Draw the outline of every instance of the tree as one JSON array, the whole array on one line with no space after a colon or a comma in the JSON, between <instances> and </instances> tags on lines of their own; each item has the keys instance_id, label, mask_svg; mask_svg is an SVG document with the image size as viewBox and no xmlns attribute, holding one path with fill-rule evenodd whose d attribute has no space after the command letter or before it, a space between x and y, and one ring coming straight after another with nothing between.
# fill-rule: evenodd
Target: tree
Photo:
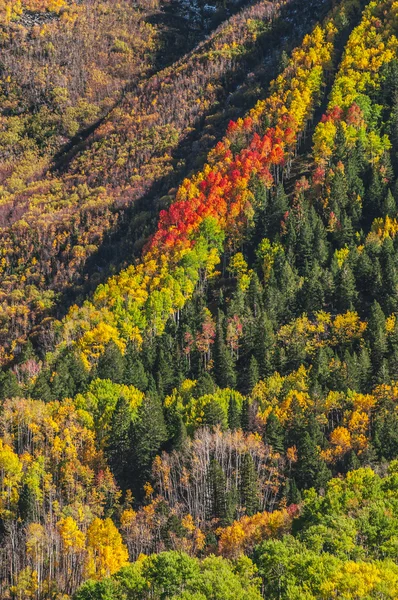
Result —
<instances>
[{"instance_id":1,"label":"tree","mask_svg":"<svg viewBox=\"0 0 398 600\"><path fill-rule=\"evenodd\" d=\"M381 209L381 214L382 212L383 217L389 216L390 217L395 217L397 213L396 201L395 200L390 189L388 189L388 191L384 200L383 201Z\"/></svg>"},{"instance_id":2,"label":"tree","mask_svg":"<svg viewBox=\"0 0 398 600\"><path fill-rule=\"evenodd\" d=\"M212 427L221 426L224 430L227 424L226 421L226 417L223 409L217 401L213 399L205 405L203 412L203 423Z\"/></svg>"},{"instance_id":3,"label":"tree","mask_svg":"<svg viewBox=\"0 0 398 600\"><path fill-rule=\"evenodd\" d=\"M52 392L49 384L50 378L49 372L44 368L38 375L32 390L31 394L32 398L46 402L50 402L53 398Z\"/></svg>"},{"instance_id":4,"label":"tree","mask_svg":"<svg viewBox=\"0 0 398 600\"><path fill-rule=\"evenodd\" d=\"M107 345L104 352L100 357L96 369L96 376L101 379L109 379L115 383L122 383L125 369L125 361L120 349L112 339Z\"/></svg>"},{"instance_id":5,"label":"tree","mask_svg":"<svg viewBox=\"0 0 398 600\"><path fill-rule=\"evenodd\" d=\"M125 355L125 368L123 381L127 385L132 385L144 393L148 388L148 378L142 361L136 348L134 343L130 342L127 347Z\"/></svg>"},{"instance_id":6,"label":"tree","mask_svg":"<svg viewBox=\"0 0 398 600\"><path fill-rule=\"evenodd\" d=\"M279 420L273 412L271 412L268 417L267 420L264 433L264 439L265 443L269 444L275 452L284 453L284 432Z\"/></svg>"},{"instance_id":7,"label":"tree","mask_svg":"<svg viewBox=\"0 0 398 600\"><path fill-rule=\"evenodd\" d=\"M258 487L257 476L253 460L250 454L248 452L243 456L240 475L242 504L245 507L247 515L251 516L256 513L259 509Z\"/></svg>"},{"instance_id":8,"label":"tree","mask_svg":"<svg viewBox=\"0 0 398 600\"><path fill-rule=\"evenodd\" d=\"M0 400L4 400L8 398L19 397L23 396L22 390L19 385L15 374L10 370L9 370L4 373L0 373Z\"/></svg>"},{"instance_id":9,"label":"tree","mask_svg":"<svg viewBox=\"0 0 398 600\"><path fill-rule=\"evenodd\" d=\"M330 478L331 474L324 461L321 457L319 448L316 443L316 440L312 437L308 431L304 431L300 436L297 444L298 460L293 469L293 476L300 490L307 489L313 487L318 490L324 487Z\"/></svg>"},{"instance_id":10,"label":"tree","mask_svg":"<svg viewBox=\"0 0 398 600\"><path fill-rule=\"evenodd\" d=\"M110 427L106 452L112 471L119 485L125 489L128 484L128 468L132 452L131 449L131 408L129 403L122 395L118 400L110 422Z\"/></svg>"},{"instance_id":11,"label":"tree","mask_svg":"<svg viewBox=\"0 0 398 600\"><path fill-rule=\"evenodd\" d=\"M369 341L371 350L371 361L374 375L378 374L383 364L383 361L386 355L387 349L387 342L385 325L386 321L381 305L375 300L371 307L367 331Z\"/></svg>"},{"instance_id":12,"label":"tree","mask_svg":"<svg viewBox=\"0 0 398 600\"><path fill-rule=\"evenodd\" d=\"M231 431L233 431L240 428L241 426L240 413L236 399L233 395L230 396L228 407L228 426Z\"/></svg>"},{"instance_id":13,"label":"tree","mask_svg":"<svg viewBox=\"0 0 398 600\"><path fill-rule=\"evenodd\" d=\"M232 356L226 345L224 337L224 331L223 327L224 317L220 310L218 315L214 348L214 363L215 365L214 370L216 382L221 388L235 387L236 383L236 376L234 368L234 361Z\"/></svg>"},{"instance_id":14,"label":"tree","mask_svg":"<svg viewBox=\"0 0 398 600\"><path fill-rule=\"evenodd\" d=\"M212 499L212 516L217 519L218 519L221 524L224 524L226 519L226 477L218 461L213 459L210 463L209 470L209 481Z\"/></svg>"},{"instance_id":15,"label":"tree","mask_svg":"<svg viewBox=\"0 0 398 600\"><path fill-rule=\"evenodd\" d=\"M187 430L183 418L180 413L177 407L172 407L166 409L165 418L167 426L168 436L171 450L181 451L184 446L185 442L187 438Z\"/></svg>"},{"instance_id":16,"label":"tree","mask_svg":"<svg viewBox=\"0 0 398 600\"><path fill-rule=\"evenodd\" d=\"M123 543L122 538L116 527L110 518L103 519L95 518L90 525L87 531L87 546L88 554L86 566L86 577L94 579L99 579L110 576L128 563L128 553L127 549Z\"/></svg>"},{"instance_id":17,"label":"tree","mask_svg":"<svg viewBox=\"0 0 398 600\"><path fill-rule=\"evenodd\" d=\"M247 385L246 389L247 393L251 393L258 382L260 378L259 365L256 358L253 354L250 358L250 360L247 375Z\"/></svg>"},{"instance_id":18,"label":"tree","mask_svg":"<svg viewBox=\"0 0 398 600\"><path fill-rule=\"evenodd\" d=\"M136 478L135 482L136 492L142 495L142 491L139 487L151 478L151 470L153 460L160 451L167 440L167 430L161 405L157 397L153 395L147 397L139 408L137 418L132 427L132 471Z\"/></svg>"}]
</instances>

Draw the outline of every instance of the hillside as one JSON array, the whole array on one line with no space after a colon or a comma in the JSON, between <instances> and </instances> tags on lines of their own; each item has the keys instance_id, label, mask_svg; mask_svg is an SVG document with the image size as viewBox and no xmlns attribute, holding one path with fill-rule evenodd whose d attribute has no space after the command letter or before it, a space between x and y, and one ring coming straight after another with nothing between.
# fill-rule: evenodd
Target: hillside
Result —
<instances>
[{"instance_id":1,"label":"hillside","mask_svg":"<svg viewBox=\"0 0 398 600\"><path fill-rule=\"evenodd\" d=\"M28 1L0 3L1 60L0 95L0 593L1 599L74 600L327 600L394 599L398 597L397 535L398 527L398 2L391 0L300 0L206 3L200 1Z\"/></svg>"}]
</instances>

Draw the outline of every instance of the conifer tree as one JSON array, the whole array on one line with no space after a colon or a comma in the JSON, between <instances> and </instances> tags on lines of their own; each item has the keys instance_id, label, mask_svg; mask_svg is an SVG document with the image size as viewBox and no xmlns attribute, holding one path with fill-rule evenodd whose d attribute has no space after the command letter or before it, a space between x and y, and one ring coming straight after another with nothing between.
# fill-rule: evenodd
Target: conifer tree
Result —
<instances>
[{"instance_id":1,"label":"conifer tree","mask_svg":"<svg viewBox=\"0 0 398 600\"><path fill-rule=\"evenodd\" d=\"M247 383L246 392L250 394L260 379L259 366L256 358L253 354L250 359L247 376Z\"/></svg>"},{"instance_id":2,"label":"conifer tree","mask_svg":"<svg viewBox=\"0 0 398 600\"><path fill-rule=\"evenodd\" d=\"M115 383L122 383L125 366L125 361L120 349L112 339L107 345L104 352L99 358L96 370L96 376L101 379L109 379Z\"/></svg>"},{"instance_id":3,"label":"conifer tree","mask_svg":"<svg viewBox=\"0 0 398 600\"><path fill-rule=\"evenodd\" d=\"M378 374L382 366L387 350L387 342L385 326L386 321L384 313L380 305L376 300L371 307L369 320L367 330L368 337L370 342L371 354L371 361L374 375Z\"/></svg>"},{"instance_id":4,"label":"conifer tree","mask_svg":"<svg viewBox=\"0 0 398 600\"><path fill-rule=\"evenodd\" d=\"M233 431L240 428L241 426L240 414L236 400L234 396L231 396L228 407L228 425L229 429Z\"/></svg>"},{"instance_id":5,"label":"conifer tree","mask_svg":"<svg viewBox=\"0 0 398 600\"><path fill-rule=\"evenodd\" d=\"M210 486L212 501L212 511L214 518L218 519L221 523L225 523L226 515L226 477L218 461L214 459L210 462L209 471Z\"/></svg>"},{"instance_id":6,"label":"conifer tree","mask_svg":"<svg viewBox=\"0 0 398 600\"><path fill-rule=\"evenodd\" d=\"M47 369L43 369L38 375L32 390L31 395L33 399L41 400L44 402L49 402L53 400L52 392L49 384L50 378L50 374Z\"/></svg>"},{"instance_id":7,"label":"conifer tree","mask_svg":"<svg viewBox=\"0 0 398 600\"><path fill-rule=\"evenodd\" d=\"M212 400L206 404L203 411L203 423L211 427L219 426L223 429L225 429L227 425L225 414L222 408L216 400Z\"/></svg>"},{"instance_id":8,"label":"conifer tree","mask_svg":"<svg viewBox=\"0 0 398 600\"><path fill-rule=\"evenodd\" d=\"M137 350L134 344L130 342L127 347L125 355L125 367L123 381L126 385L132 385L144 393L148 388L148 378L143 363Z\"/></svg>"},{"instance_id":9,"label":"conifer tree","mask_svg":"<svg viewBox=\"0 0 398 600\"><path fill-rule=\"evenodd\" d=\"M129 486L128 477L128 467L130 463L131 455L131 410L129 404L122 395L118 400L112 416L106 451L110 466L115 477L119 485L124 489Z\"/></svg>"},{"instance_id":10,"label":"conifer tree","mask_svg":"<svg viewBox=\"0 0 398 600\"><path fill-rule=\"evenodd\" d=\"M229 350L226 345L224 337L224 331L223 324L224 318L220 310L218 315L214 348L214 358L215 366L214 370L216 383L222 388L234 388L236 384L236 374L234 368L234 361Z\"/></svg>"},{"instance_id":11,"label":"conifer tree","mask_svg":"<svg viewBox=\"0 0 398 600\"><path fill-rule=\"evenodd\" d=\"M161 451L163 446L167 440L167 430L161 404L158 398L154 395L150 393L139 408L137 418L132 427L132 469L135 476L135 483L138 494L142 493L142 485L151 478L152 463L157 454Z\"/></svg>"},{"instance_id":12,"label":"conifer tree","mask_svg":"<svg viewBox=\"0 0 398 600\"><path fill-rule=\"evenodd\" d=\"M7 372L0 373L0 400L4 400L9 398L18 397L23 397L23 392L19 385L15 374L11 370L5 371Z\"/></svg>"},{"instance_id":13,"label":"conifer tree","mask_svg":"<svg viewBox=\"0 0 398 600\"><path fill-rule=\"evenodd\" d=\"M282 453L284 450L284 432L279 420L273 412L271 412L267 419L264 434L264 439L265 443L271 445L274 452Z\"/></svg>"},{"instance_id":14,"label":"conifer tree","mask_svg":"<svg viewBox=\"0 0 398 600\"><path fill-rule=\"evenodd\" d=\"M388 191L382 203L381 212L383 217L390 216L388 217L392 218L396 217L397 210L396 206L396 202L393 195L392 194L391 189L388 189Z\"/></svg>"},{"instance_id":15,"label":"conifer tree","mask_svg":"<svg viewBox=\"0 0 398 600\"><path fill-rule=\"evenodd\" d=\"M254 515L259 509L258 487L257 476L253 460L250 454L246 453L243 457L240 473L242 505L246 510L246 514L250 516Z\"/></svg>"}]
</instances>

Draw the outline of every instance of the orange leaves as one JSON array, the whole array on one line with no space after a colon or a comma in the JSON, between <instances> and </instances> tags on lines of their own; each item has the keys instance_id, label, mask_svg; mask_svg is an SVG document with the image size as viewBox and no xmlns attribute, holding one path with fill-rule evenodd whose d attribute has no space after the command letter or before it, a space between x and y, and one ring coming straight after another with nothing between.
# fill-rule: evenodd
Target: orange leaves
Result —
<instances>
[{"instance_id":1,"label":"orange leaves","mask_svg":"<svg viewBox=\"0 0 398 600\"><path fill-rule=\"evenodd\" d=\"M162 333L167 319L190 298L195 287L213 275L226 239L225 245L233 252L253 222L256 208L254 195L250 187L251 180L255 175L269 190L274 184L275 177L278 181L286 161L290 159L299 138L318 101L325 73L330 67L333 50L333 41L337 31L335 20L338 10L334 10L322 26L317 26L312 33L306 36L301 47L295 50L284 73L271 84L272 94L268 100L259 102L249 114L235 122L230 122L225 137L209 155L208 162L200 173L182 183L171 206L160 213L157 230L145 250L141 263L130 273L133 280L139 271L146 273L151 262L156 263L151 275L152 281L143 281L142 288L148 296L144 304L135 301L135 294L129 293L131 300L129 306L115 314L114 299L101 302L100 312L109 327L116 328L115 339L122 344L128 339L129 331L142 333L149 325L156 334ZM97 326L88 315L88 323L83 325L85 339L82 347L85 354L91 354L90 331ZM272 126L261 132L261 124L265 116ZM88 312L97 315L95 301ZM68 329L68 317L63 327ZM92 355L95 361L96 347Z\"/></svg>"},{"instance_id":2,"label":"orange leaves","mask_svg":"<svg viewBox=\"0 0 398 600\"><path fill-rule=\"evenodd\" d=\"M243 554L247 554L261 541L267 538L273 538L278 537L289 531L292 520L292 516L288 510L284 509L275 511L273 513L265 512L255 514L251 517L245 516L228 527L218 529L219 541L218 549L221 555L231 558L235 558Z\"/></svg>"}]
</instances>

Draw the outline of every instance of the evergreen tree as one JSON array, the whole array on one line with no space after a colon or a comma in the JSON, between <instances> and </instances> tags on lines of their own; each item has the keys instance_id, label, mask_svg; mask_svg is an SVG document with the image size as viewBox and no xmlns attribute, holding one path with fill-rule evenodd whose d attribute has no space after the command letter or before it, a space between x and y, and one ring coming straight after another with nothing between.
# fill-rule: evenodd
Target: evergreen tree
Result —
<instances>
[{"instance_id":1,"label":"evergreen tree","mask_svg":"<svg viewBox=\"0 0 398 600\"><path fill-rule=\"evenodd\" d=\"M126 489L129 485L128 478L128 468L131 456L131 411L129 403L124 397L120 397L117 402L111 421L106 452L112 472L115 476L118 483L122 489Z\"/></svg>"},{"instance_id":2,"label":"evergreen tree","mask_svg":"<svg viewBox=\"0 0 398 600\"><path fill-rule=\"evenodd\" d=\"M243 457L240 472L242 506L245 507L247 515L251 516L258 512L259 508L258 485L255 467L251 454L247 453Z\"/></svg>"},{"instance_id":3,"label":"evergreen tree","mask_svg":"<svg viewBox=\"0 0 398 600\"><path fill-rule=\"evenodd\" d=\"M396 202L392 193L390 189L388 189L388 191L382 203L381 212L384 218L388 215L391 219L392 218L396 217L397 211Z\"/></svg>"},{"instance_id":4,"label":"evergreen tree","mask_svg":"<svg viewBox=\"0 0 398 600\"><path fill-rule=\"evenodd\" d=\"M79 356L73 351L68 351L65 358L67 362L68 366L69 373L74 383L74 392L75 394L84 392L88 382L89 378L89 374L80 356Z\"/></svg>"},{"instance_id":5,"label":"evergreen tree","mask_svg":"<svg viewBox=\"0 0 398 600\"><path fill-rule=\"evenodd\" d=\"M342 267L338 271L336 285L336 307L341 312L345 312L349 310L353 310L355 307L354 305L357 297L356 284L354 275L350 266L348 263L344 263Z\"/></svg>"},{"instance_id":6,"label":"evergreen tree","mask_svg":"<svg viewBox=\"0 0 398 600\"><path fill-rule=\"evenodd\" d=\"M107 345L104 352L99 358L96 370L96 376L101 379L109 379L115 383L122 383L125 366L124 358L119 348L112 339Z\"/></svg>"},{"instance_id":7,"label":"evergreen tree","mask_svg":"<svg viewBox=\"0 0 398 600\"><path fill-rule=\"evenodd\" d=\"M317 445L316 440L311 436L309 432L304 430L300 435L297 444L298 460L293 469L294 478L297 484L299 489L309 489L313 487L318 490L323 489L330 478L331 474L324 461L321 457Z\"/></svg>"},{"instance_id":8,"label":"evergreen tree","mask_svg":"<svg viewBox=\"0 0 398 600\"><path fill-rule=\"evenodd\" d=\"M16 376L11 370L1 373L0 371L0 400L4 400L16 397L23 397L24 395L22 390L18 383Z\"/></svg>"},{"instance_id":9,"label":"evergreen tree","mask_svg":"<svg viewBox=\"0 0 398 600\"><path fill-rule=\"evenodd\" d=\"M266 228L268 236L271 237L279 232L280 227L280 223L284 215L289 207L289 201L284 189L283 184L279 184L276 189L275 193L271 196L271 200L269 210L269 215L266 221Z\"/></svg>"},{"instance_id":10,"label":"evergreen tree","mask_svg":"<svg viewBox=\"0 0 398 600\"><path fill-rule=\"evenodd\" d=\"M227 491L225 496L226 502L225 518L222 524L223 526L227 526L232 524L237 517L237 511L239 500L239 494L237 488L233 488Z\"/></svg>"},{"instance_id":11,"label":"evergreen tree","mask_svg":"<svg viewBox=\"0 0 398 600\"><path fill-rule=\"evenodd\" d=\"M225 523L226 515L226 477L218 461L213 459L210 463L209 470L209 475L212 504L212 516L220 521L221 525Z\"/></svg>"},{"instance_id":12,"label":"evergreen tree","mask_svg":"<svg viewBox=\"0 0 398 600\"><path fill-rule=\"evenodd\" d=\"M161 404L157 397L153 395L149 395L139 408L137 418L132 427L132 457L133 473L135 477L136 495L142 494L142 485L151 478L151 472L153 460L162 449L167 439L167 430Z\"/></svg>"},{"instance_id":13,"label":"evergreen tree","mask_svg":"<svg viewBox=\"0 0 398 600\"><path fill-rule=\"evenodd\" d=\"M259 368L258 362L254 354L250 359L249 368L248 366L247 382L246 393L250 394L260 379Z\"/></svg>"},{"instance_id":14,"label":"evergreen tree","mask_svg":"<svg viewBox=\"0 0 398 600\"><path fill-rule=\"evenodd\" d=\"M275 452L284 453L284 432L279 420L273 412L271 412L268 417L267 420L264 433L264 439L265 443L269 444Z\"/></svg>"},{"instance_id":15,"label":"evergreen tree","mask_svg":"<svg viewBox=\"0 0 398 600\"><path fill-rule=\"evenodd\" d=\"M174 383L174 371L172 362L168 358L171 354L170 350L166 350L169 341L167 338L165 341L159 342L157 357L155 364L155 369L154 374L157 385L158 392L160 397L171 393Z\"/></svg>"},{"instance_id":16,"label":"evergreen tree","mask_svg":"<svg viewBox=\"0 0 398 600\"><path fill-rule=\"evenodd\" d=\"M31 395L33 399L40 400L44 402L49 402L53 400L52 392L49 384L50 378L50 374L47 369L43 369L38 375L32 390Z\"/></svg>"},{"instance_id":17,"label":"evergreen tree","mask_svg":"<svg viewBox=\"0 0 398 600\"><path fill-rule=\"evenodd\" d=\"M210 373L205 372L198 378L196 386L194 392L193 396L196 398L206 395L211 395L216 391L216 387Z\"/></svg>"},{"instance_id":18,"label":"evergreen tree","mask_svg":"<svg viewBox=\"0 0 398 600\"><path fill-rule=\"evenodd\" d=\"M123 381L126 385L130 385L135 387L144 393L148 388L148 377L141 359L134 343L130 342L126 348L125 359L125 368Z\"/></svg>"},{"instance_id":19,"label":"evergreen tree","mask_svg":"<svg viewBox=\"0 0 398 600\"><path fill-rule=\"evenodd\" d=\"M21 490L18 501L18 509L19 515L22 521L26 524L35 520L35 510L36 500L34 495L30 487L25 483L24 483Z\"/></svg>"},{"instance_id":20,"label":"evergreen tree","mask_svg":"<svg viewBox=\"0 0 398 600\"><path fill-rule=\"evenodd\" d=\"M238 407L237 402L234 396L231 396L228 407L228 425L229 429L233 431L241 427L240 415Z\"/></svg>"},{"instance_id":21,"label":"evergreen tree","mask_svg":"<svg viewBox=\"0 0 398 600\"><path fill-rule=\"evenodd\" d=\"M179 411L174 407L167 409L165 416L165 420L167 427L170 448L167 450L175 450L180 451L184 446L185 442L187 438L187 432L185 424L181 415Z\"/></svg>"},{"instance_id":22,"label":"evergreen tree","mask_svg":"<svg viewBox=\"0 0 398 600\"><path fill-rule=\"evenodd\" d=\"M384 313L379 303L376 300L371 307L367 330L367 333L370 344L371 352L371 362L374 375L378 374L382 366L387 350L387 340L385 326L386 321Z\"/></svg>"},{"instance_id":23,"label":"evergreen tree","mask_svg":"<svg viewBox=\"0 0 398 600\"><path fill-rule=\"evenodd\" d=\"M361 350L359 356L359 375L360 391L363 393L367 393L370 391L372 370L372 366L369 352L367 347L365 345Z\"/></svg>"},{"instance_id":24,"label":"evergreen tree","mask_svg":"<svg viewBox=\"0 0 398 600\"><path fill-rule=\"evenodd\" d=\"M216 383L222 388L234 388L236 384L236 374L234 368L234 361L229 350L225 344L223 323L224 318L220 310L218 314L215 343L214 346L214 371Z\"/></svg>"},{"instance_id":25,"label":"evergreen tree","mask_svg":"<svg viewBox=\"0 0 398 600\"><path fill-rule=\"evenodd\" d=\"M242 403L241 418L241 427L244 432L248 433L254 431L255 416L257 411L257 407L254 404L249 398L245 397Z\"/></svg>"},{"instance_id":26,"label":"evergreen tree","mask_svg":"<svg viewBox=\"0 0 398 600\"><path fill-rule=\"evenodd\" d=\"M68 365L66 360L58 360L56 366L56 370L52 380L51 386L52 396L57 399L61 400L68 397L71 398L75 395L76 391L76 386L73 378L69 371Z\"/></svg>"},{"instance_id":27,"label":"evergreen tree","mask_svg":"<svg viewBox=\"0 0 398 600\"><path fill-rule=\"evenodd\" d=\"M364 204L363 215L366 220L366 225L370 225L376 217L380 214L385 194L385 188L382 181L379 169L375 167L372 172L372 176L371 183L366 192Z\"/></svg>"},{"instance_id":28,"label":"evergreen tree","mask_svg":"<svg viewBox=\"0 0 398 600\"><path fill-rule=\"evenodd\" d=\"M203 411L204 412L203 419L203 424L210 426L210 427L221 426L222 429L226 429L227 425L225 415L223 410L219 403L215 400L212 400L206 404Z\"/></svg>"}]
</instances>

